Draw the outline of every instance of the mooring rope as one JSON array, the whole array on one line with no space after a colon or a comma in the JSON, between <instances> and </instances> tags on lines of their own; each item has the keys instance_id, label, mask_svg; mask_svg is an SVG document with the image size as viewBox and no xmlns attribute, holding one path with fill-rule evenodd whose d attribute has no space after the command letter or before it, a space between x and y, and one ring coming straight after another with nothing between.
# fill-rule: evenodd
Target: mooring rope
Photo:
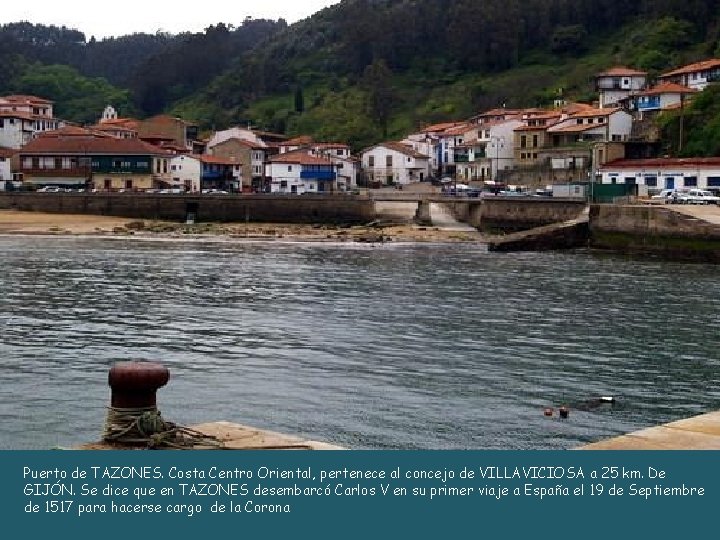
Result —
<instances>
[{"instance_id":1,"label":"mooring rope","mask_svg":"<svg viewBox=\"0 0 720 540\"><path fill-rule=\"evenodd\" d=\"M103 441L114 444L141 446L156 449L162 448L191 449L199 446L217 449L225 449L224 443L215 437L207 435L195 430L166 421L162 417L160 411L153 407L147 408L121 408L109 407L103 435Z\"/></svg>"}]
</instances>

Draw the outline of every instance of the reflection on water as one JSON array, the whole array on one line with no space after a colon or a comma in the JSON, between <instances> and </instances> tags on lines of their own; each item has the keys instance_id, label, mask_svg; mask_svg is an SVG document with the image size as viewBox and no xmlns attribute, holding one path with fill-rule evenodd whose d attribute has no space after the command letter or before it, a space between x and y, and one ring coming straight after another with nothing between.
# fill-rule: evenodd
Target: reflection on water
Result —
<instances>
[{"instance_id":1,"label":"reflection on water","mask_svg":"<svg viewBox=\"0 0 720 540\"><path fill-rule=\"evenodd\" d=\"M424 448L493 449L566 448L651 425L720 408L720 354L716 328L720 322L720 268L711 266L629 261L587 254L494 254L477 245L417 245L243 244L188 242L142 242L121 240L0 237L0 448L44 448L96 440L109 398L106 370L116 360L143 359L162 361L172 370L171 383L158 394L164 417L186 424L226 419L358 448ZM544 418L542 408L567 403L573 408L568 423ZM599 395L618 396L619 405L587 409L581 402Z\"/></svg>"}]
</instances>

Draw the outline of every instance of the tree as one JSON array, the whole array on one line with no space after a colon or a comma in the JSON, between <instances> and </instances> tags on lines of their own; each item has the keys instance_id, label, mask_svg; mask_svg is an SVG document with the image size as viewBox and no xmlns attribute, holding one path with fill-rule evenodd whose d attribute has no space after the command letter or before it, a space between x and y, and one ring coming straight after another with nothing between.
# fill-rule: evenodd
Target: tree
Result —
<instances>
[{"instance_id":1,"label":"tree","mask_svg":"<svg viewBox=\"0 0 720 540\"><path fill-rule=\"evenodd\" d=\"M376 60L365 68L363 76L363 86L365 87L368 97L368 112L375 123L382 129L383 137L386 138L388 131L388 123L392 110L394 102L394 95L391 83L392 72L388 67L384 60Z\"/></svg>"},{"instance_id":2,"label":"tree","mask_svg":"<svg viewBox=\"0 0 720 540\"><path fill-rule=\"evenodd\" d=\"M295 91L294 98L294 104L295 112L302 114L305 108L303 91L301 86L298 86Z\"/></svg>"}]
</instances>

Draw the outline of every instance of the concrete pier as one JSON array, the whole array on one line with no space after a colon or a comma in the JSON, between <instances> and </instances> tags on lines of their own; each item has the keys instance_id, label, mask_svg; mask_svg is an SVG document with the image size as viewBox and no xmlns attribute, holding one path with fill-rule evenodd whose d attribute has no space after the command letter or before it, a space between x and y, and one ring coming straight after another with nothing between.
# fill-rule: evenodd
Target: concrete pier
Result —
<instances>
[{"instance_id":1,"label":"concrete pier","mask_svg":"<svg viewBox=\"0 0 720 540\"><path fill-rule=\"evenodd\" d=\"M579 450L720 450L720 411L703 415L655 427L649 428L618 437L583 446Z\"/></svg>"},{"instance_id":2,"label":"concrete pier","mask_svg":"<svg viewBox=\"0 0 720 540\"><path fill-rule=\"evenodd\" d=\"M228 422L221 421L201 424L191 428L208 437L213 437L223 444L223 449L230 450L345 450L342 447L317 441L309 440L299 437ZM76 449L81 450L115 450L129 447L111 445L104 442L97 442L82 445ZM216 448L208 446L195 446L194 450L202 450Z\"/></svg>"}]
</instances>

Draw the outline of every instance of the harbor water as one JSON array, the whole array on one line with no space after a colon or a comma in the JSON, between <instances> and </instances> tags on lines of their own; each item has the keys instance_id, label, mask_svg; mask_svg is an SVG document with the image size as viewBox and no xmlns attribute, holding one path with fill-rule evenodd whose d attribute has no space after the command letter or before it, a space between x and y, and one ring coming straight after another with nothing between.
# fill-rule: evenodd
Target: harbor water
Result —
<instances>
[{"instance_id":1,"label":"harbor water","mask_svg":"<svg viewBox=\"0 0 720 540\"><path fill-rule=\"evenodd\" d=\"M720 267L628 259L586 252L494 254L481 245L361 244L195 241L0 236L0 449L25 449L69 446L98 439L109 400L107 369L116 361L138 359L163 362L172 371L169 385L158 392L159 406L165 418L183 424L225 420L362 449L563 449L720 408ZM545 407L569 406L569 420L545 417ZM602 395L618 398L614 406L593 401Z\"/></svg>"}]
</instances>

